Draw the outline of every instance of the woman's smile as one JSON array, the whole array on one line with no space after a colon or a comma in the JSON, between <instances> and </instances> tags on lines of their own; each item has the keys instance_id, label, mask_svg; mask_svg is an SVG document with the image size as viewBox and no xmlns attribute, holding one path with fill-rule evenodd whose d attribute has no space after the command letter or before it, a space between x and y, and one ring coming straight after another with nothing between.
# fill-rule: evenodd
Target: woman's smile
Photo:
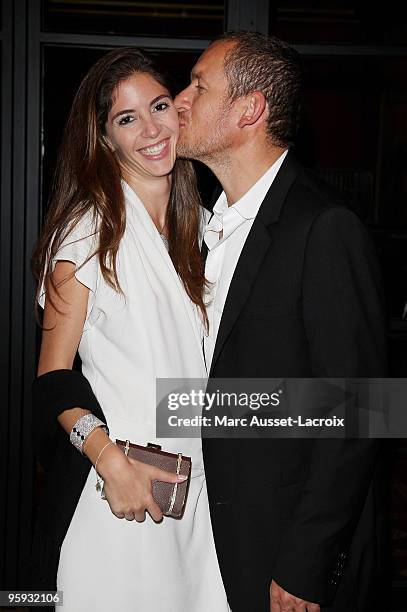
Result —
<instances>
[{"instance_id":1,"label":"woman's smile","mask_svg":"<svg viewBox=\"0 0 407 612\"><path fill-rule=\"evenodd\" d=\"M149 145L149 146L138 150L138 152L148 159L153 160L160 160L166 157L170 150L170 137L164 139L153 145Z\"/></svg>"}]
</instances>

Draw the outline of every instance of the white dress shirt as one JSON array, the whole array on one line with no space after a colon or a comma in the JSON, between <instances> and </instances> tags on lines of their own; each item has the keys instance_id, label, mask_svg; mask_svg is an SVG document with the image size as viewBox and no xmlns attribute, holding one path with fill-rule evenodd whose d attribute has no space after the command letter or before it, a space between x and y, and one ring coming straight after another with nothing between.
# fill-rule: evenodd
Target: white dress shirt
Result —
<instances>
[{"instance_id":1,"label":"white dress shirt","mask_svg":"<svg viewBox=\"0 0 407 612\"><path fill-rule=\"evenodd\" d=\"M204 239L208 249L205 272L206 278L212 284L209 288L206 301L209 324L209 333L204 336L204 351L207 368L209 373L222 314L232 278L242 250L255 218L262 203L287 154L286 150L276 161L246 193L236 202L232 205L228 206L226 195L223 191L213 209L213 215L205 230ZM222 237L220 239L220 233L223 229Z\"/></svg>"}]
</instances>

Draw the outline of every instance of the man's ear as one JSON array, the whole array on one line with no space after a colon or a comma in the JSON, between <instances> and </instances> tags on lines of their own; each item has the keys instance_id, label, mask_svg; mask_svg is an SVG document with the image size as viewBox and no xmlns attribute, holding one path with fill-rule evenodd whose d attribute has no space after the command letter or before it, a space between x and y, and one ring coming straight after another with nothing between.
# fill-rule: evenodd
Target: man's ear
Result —
<instances>
[{"instance_id":1,"label":"man's ear","mask_svg":"<svg viewBox=\"0 0 407 612\"><path fill-rule=\"evenodd\" d=\"M266 107L266 101L263 93L259 91L253 91L250 95L246 96L244 103L242 107L242 113L238 123L238 127L242 128L248 125L252 125L256 123L262 116L265 111Z\"/></svg>"}]
</instances>

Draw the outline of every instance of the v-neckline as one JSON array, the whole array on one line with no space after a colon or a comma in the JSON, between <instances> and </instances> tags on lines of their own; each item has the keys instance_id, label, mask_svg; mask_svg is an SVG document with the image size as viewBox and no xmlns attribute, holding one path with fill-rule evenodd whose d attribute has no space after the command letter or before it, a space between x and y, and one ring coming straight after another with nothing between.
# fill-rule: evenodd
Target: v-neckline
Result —
<instances>
[{"instance_id":1,"label":"v-neckline","mask_svg":"<svg viewBox=\"0 0 407 612\"><path fill-rule=\"evenodd\" d=\"M129 184L122 178L122 185L125 198L129 200L143 216L146 222L144 225L172 276L177 286L179 295L182 300L196 339L199 351L202 352L201 339L198 328L197 314L193 310L198 307L192 302L187 294L181 279L176 271L162 238L141 199ZM203 359L203 369L205 370L205 364Z\"/></svg>"}]
</instances>

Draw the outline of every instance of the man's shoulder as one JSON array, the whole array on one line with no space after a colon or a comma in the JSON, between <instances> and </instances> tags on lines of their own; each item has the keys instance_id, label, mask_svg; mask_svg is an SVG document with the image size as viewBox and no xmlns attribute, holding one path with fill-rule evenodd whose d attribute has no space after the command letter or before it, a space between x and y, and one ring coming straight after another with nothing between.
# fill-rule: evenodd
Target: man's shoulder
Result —
<instances>
[{"instance_id":1,"label":"man's shoulder","mask_svg":"<svg viewBox=\"0 0 407 612\"><path fill-rule=\"evenodd\" d=\"M363 221L351 207L346 197L338 190L324 180L314 171L305 169L298 176L288 196L284 213L287 220L286 227L292 229L300 227L307 239L307 243L320 244L326 251L337 248L339 244L346 245L348 249L353 245L359 246L366 245L371 249L371 242L368 231Z\"/></svg>"},{"instance_id":2,"label":"man's shoulder","mask_svg":"<svg viewBox=\"0 0 407 612\"><path fill-rule=\"evenodd\" d=\"M299 159L295 152L289 151L269 191L264 204L266 209L273 208L277 211L279 207L277 203L280 198L280 213L276 216L281 221L287 221L296 225L307 224L326 210L342 208L350 210L346 198L340 191L325 180L318 171L310 168Z\"/></svg>"},{"instance_id":3,"label":"man's shoulder","mask_svg":"<svg viewBox=\"0 0 407 612\"><path fill-rule=\"evenodd\" d=\"M346 196L321 177L317 171L306 168L302 168L292 185L287 197L283 211L284 216L291 219L297 224L303 222L308 224L320 217L327 220L332 219L343 219L346 224L346 221L360 223L360 219L350 206Z\"/></svg>"},{"instance_id":4,"label":"man's shoulder","mask_svg":"<svg viewBox=\"0 0 407 612\"><path fill-rule=\"evenodd\" d=\"M329 183L314 169L304 167L297 177L297 179L294 183L291 195L299 197L303 200L316 208L341 207L348 207L348 203L344 194L331 184Z\"/></svg>"}]
</instances>

